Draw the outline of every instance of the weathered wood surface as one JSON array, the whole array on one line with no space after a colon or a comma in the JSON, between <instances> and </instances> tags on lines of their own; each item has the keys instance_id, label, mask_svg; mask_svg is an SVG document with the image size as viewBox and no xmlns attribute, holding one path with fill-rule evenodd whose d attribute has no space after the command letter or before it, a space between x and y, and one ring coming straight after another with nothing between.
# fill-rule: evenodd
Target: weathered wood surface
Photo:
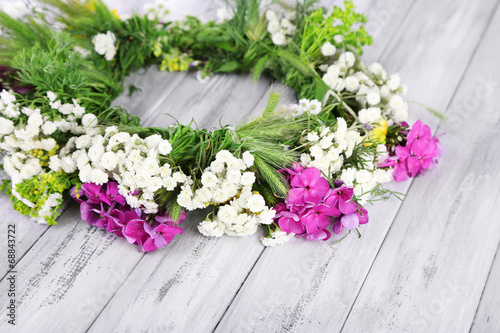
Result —
<instances>
[{"instance_id":1,"label":"weathered wood surface","mask_svg":"<svg viewBox=\"0 0 500 333\"><path fill-rule=\"evenodd\" d=\"M402 203L394 199L370 208L370 223L362 228L363 238L349 237L338 245L306 242L299 238L277 248L264 249L257 237L209 239L199 235L195 226L204 216L203 212L189 214L182 237L176 239L165 249L146 255L141 254L123 240L96 230L80 220L77 206L70 206L60 219L58 227L39 226L21 218L11 209L5 196L0 197L0 207L8 221L16 221L18 229L18 331L27 332L193 332L288 331L307 332L466 331L498 331L500 320L498 282L500 270L498 256L490 272L500 239L500 226L493 209L499 206L497 158L498 142L492 141L499 129L498 86L495 82L500 76L497 60L500 49L495 39L500 27L498 0L486 0L480 2L364 0L355 2L371 19L368 29L375 35L375 43L365 54L365 62L379 61L391 72L400 71L403 80L410 88L409 98L448 111L453 121L442 124L416 106L412 106L412 119L423 118L435 130L448 132L443 139L447 152L437 170L411 183L395 184L392 188L409 194ZM126 80L142 89L131 97L122 96L114 102L140 116L145 126L166 126L174 122L167 112L186 124L194 117L199 127L210 128L222 124L235 124L263 107L269 86L267 79L253 84L247 76L217 76L202 86L191 74L158 72L155 68L141 70ZM215 17L214 3L200 0L171 0L170 5L173 18L179 18L187 13ZM5 310L8 284L3 277L6 271L6 251L1 248L0 304ZM107 1L122 14L139 7L134 1ZM7 227L2 227L0 237L6 239ZM12 328L1 322L0 331Z\"/></svg>"}]
</instances>

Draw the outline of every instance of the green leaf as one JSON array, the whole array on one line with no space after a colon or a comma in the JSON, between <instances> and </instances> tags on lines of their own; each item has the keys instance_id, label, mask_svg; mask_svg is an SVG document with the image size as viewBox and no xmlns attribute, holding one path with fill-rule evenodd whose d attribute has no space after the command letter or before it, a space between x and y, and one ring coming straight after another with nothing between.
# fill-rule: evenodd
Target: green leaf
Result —
<instances>
[{"instance_id":1,"label":"green leaf","mask_svg":"<svg viewBox=\"0 0 500 333\"><path fill-rule=\"evenodd\" d=\"M239 68L240 66L240 64L236 61L231 61L224 64L216 70L214 71L217 72L222 72L229 73L233 72Z\"/></svg>"},{"instance_id":2,"label":"green leaf","mask_svg":"<svg viewBox=\"0 0 500 333\"><path fill-rule=\"evenodd\" d=\"M330 89L330 88L319 76L315 76L316 86L316 99L320 101L322 101L323 98Z\"/></svg>"}]
</instances>

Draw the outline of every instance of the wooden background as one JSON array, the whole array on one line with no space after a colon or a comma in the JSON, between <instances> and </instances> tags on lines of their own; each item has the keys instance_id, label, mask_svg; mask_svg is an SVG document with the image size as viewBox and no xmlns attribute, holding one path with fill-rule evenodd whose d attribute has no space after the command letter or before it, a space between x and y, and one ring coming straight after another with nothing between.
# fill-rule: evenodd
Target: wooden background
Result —
<instances>
[{"instance_id":1,"label":"wooden background","mask_svg":"<svg viewBox=\"0 0 500 333\"><path fill-rule=\"evenodd\" d=\"M411 120L421 119L429 124L435 133L447 132L441 139L447 151L437 168L423 177L391 187L408 195L402 202L395 199L369 207L370 223L361 228L362 237L351 236L338 245L295 239L277 248L264 248L256 236L244 238L205 238L197 232L196 225L204 216L202 212L190 214L184 224L185 232L164 249L144 255L126 242L89 226L80 220L78 206L71 203L53 227L34 224L14 211L5 195L0 196L3 225L0 229L0 332L353 332L500 332L500 258L498 251L500 236L499 156L500 144L499 44L500 18L499 0L464 1L446 0L354 0L359 9L371 19L368 28L374 36L374 45L367 48L364 58L367 63L379 61L391 72L400 72L403 82L409 86L408 100L427 104L448 113L449 121L441 122L416 105L411 104ZM170 113L186 124L193 116L200 127L217 127L221 116L223 124L234 124L263 107L270 83L266 78L254 84L247 76L219 75L202 85L189 73L166 73L150 68L141 70L128 79L142 89L130 98L120 97L115 103L140 116L144 125L165 126L173 122L165 113ZM7 226L10 222L17 226L17 330L6 324L7 289ZM172 18L179 18L187 13L215 17L214 3L202 0L170 0ZM138 9L144 2L109 0L109 4L123 14ZM323 1L329 5L341 1Z\"/></svg>"}]
</instances>

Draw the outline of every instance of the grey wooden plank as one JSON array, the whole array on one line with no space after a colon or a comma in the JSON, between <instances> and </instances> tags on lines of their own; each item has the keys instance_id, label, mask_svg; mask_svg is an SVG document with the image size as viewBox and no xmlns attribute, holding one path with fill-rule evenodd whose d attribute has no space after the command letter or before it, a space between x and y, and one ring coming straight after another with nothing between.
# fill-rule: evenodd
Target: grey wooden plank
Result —
<instances>
[{"instance_id":1,"label":"grey wooden plank","mask_svg":"<svg viewBox=\"0 0 500 333\"><path fill-rule=\"evenodd\" d=\"M498 111L499 95L494 93L499 83L487 87L483 85L485 81L500 78L500 67L493 65L500 50L497 40L497 34L500 28L500 9L491 7L479 21L488 22L488 14L495 15L454 98L463 107L450 110L461 118L442 140L447 152L437 171L415 181L388 235L345 324L344 331L349 332L368 330L375 331L448 332L469 332L496 251L500 241L500 225L494 215L494 210L500 203L498 188L500 180L496 165L500 162L497 152L500 147L497 137L500 126L500 115ZM491 293L491 289L486 291L485 297L498 300L498 294ZM473 99L476 104L472 112L467 110L468 101ZM492 323L498 323L499 316L497 308L491 319Z\"/></svg>"},{"instance_id":2,"label":"grey wooden plank","mask_svg":"<svg viewBox=\"0 0 500 333\"><path fill-rule=\"evenodd\" d=\"M37 321L51 322L57 320L57 330L85 331L91 324L142 257L134 246L128 245L123 239L117 240L113 237L88 226L84 221L80 223L76 205L72 210L64 214L58 227L49 229L38 241L32 249L18 264L20 300L19 314L29 315L30 320L20 321L22 331L31 331ZM175 116L186 115L190 117L194 116L192 107L187 106L199 94L211 97L203 100L203 107L196 110L216 110L219 115L228 112L228 122L233 123L243 115L250 113L266 91L268 83L263 79L255 89L250 89L251 82L245 77L236 76L229 79L232 93L238 93L229 100L222 100L218 97L227 98L227 87L221 81L227 80L223 77L214 77L212 85L207 84L203 85L190 76L186 76L175 88L160 91L157 96L152 96L145 92L139 92L134 98L143 100L154 99L160 100L167 98L162 93L177 97L169 99L168 104ZM190 250L180 246L177 251L185 252L187 256L200 246L199 240L200 236L193 236L199 217L190 215L184 223L186 227L185 244ZM159 125L164 117L155 114L149 117L145 116L144 126ZM75 309L71 316L65 312L59 312L52 309ZM192 95L183 95L187 99L179 98L181 92L186 91L189 86ZM103 290L103 284L108 278L113 282ZM7 281L1 281L0 290L7 288ZM7 298L5 293L0 300L0 304L6 304ZM179 263L179 258L170 258L169 266L172 262ZM240 109L241 113L230 113L236 106ZM155 258L161 258L163 251L159 251ZM61 283L68 285L61 293ZM247 266L255 261L252 256L247 256L251 261ZM122 271L118 268L121 264L127 269ZM155 113L152 108L146 112ZM207 118L207 126L212 118ZM46 308L51 310L42 310L47 302ZM242 269L234 272L247 272ZM81 307L83 297L85 306ZM145 105L139 101L138 106ZM253 242L259 242L254 237ZM177 248L174 242L171 246ZM124 245L128 251L123 250ZM148 73L152 76L157 74Z\"/></svg>"},{"instance_id":3,"label":"grey wooden plank","mask_svg":"<svg viewBox=\"0 0 500 333\"><path fill-rule=\"evenodd\" d=\"M300 244L301 248L287 244L278 249L266 250L216 330L221 332L230 331L340 331L359 292L400 205L395 201L369 208L371 222L363 228L363 237L359 240L352 238L333 248L312 244ZM488 23L487 17L495 7L496 1L483 2L479 4L448 2L419 1L413 8L391 43L381 62L391 71L400 71L403 81L410 86L410 98L426 102L444 110L450 102L481 36ZM363 316L364 306L358 306L359 314L352 321L348 331L374 331L372 323L377 318ZM439 176L446 180L445 172L439 169L418 182L435 183L433 188L428 187L427 191L440 192L435 181ZM412 106L413 119L422 118L435 129L438 122ZM406 192L411 183L398 184L397 190ZM461 45L460 54L445 45ZM455 163L454 154L450 153L445 156L451 164ZM389 292L395 288L388 281L385 288ZM442 196L435 200L437 204L446 197ZM391 330L386 324L380 331ZM415 220L420 216L413 210ZM399 249L391 249L396 256ZM380 303L381 312L385 304ZM376 287L376 278L372 285ZM264 283L271 280L275 283ZM404 313L401 320L408 314Z\"/></svg>"},{"instance_id":4,"label":"grey wooden plank","mask_svg":"<svg viewBox=\"0 0 500 333\"><path fill-rule=\"evenodd\" d=\"M483 294L477 311L474 320L471 330L472 333L491 332L500 332L500 316L498 312L500 308L500 290L498 286L500 279L500 246L496 254Z\"/></svg>"},{"instance_id":5,"label":"grey wooden plank","mask_svg":"<svg viewBox=\"0 0 500 333\"><path fill-rule=\"evenodd\" d=\"M16 290L17 314L16 329L20 332L76 332L81 325L90 325L93 319L91 315L95 310L103 307L142 255L122 239L118 241L113 235L107 235L79 220L79 208L73 205L61 219L58 227L49 229L17 265L17 286ZM0 303L5 310L9 301L7 290L10 284L5 280L0 283ZM7 331L12 327L3 320L0 324L0 331ZM116 253L126 256L131 260L117 260ZM136 257L136 262L130 259Z\"/></svg>"}]
</instances>

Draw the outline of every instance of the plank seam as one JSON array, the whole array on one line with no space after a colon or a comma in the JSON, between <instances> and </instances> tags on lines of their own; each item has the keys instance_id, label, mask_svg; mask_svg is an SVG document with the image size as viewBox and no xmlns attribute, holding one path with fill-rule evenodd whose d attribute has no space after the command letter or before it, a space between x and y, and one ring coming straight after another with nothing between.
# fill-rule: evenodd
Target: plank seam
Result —
<instances>
[{"instance_id":1,"label":"plank seam","mask_svg":"<svg viewBox=\"0 0 500 333\"><path fill-rule=\"evenodd\" d=\"M492 272L495 261L500 250L500 242L499 242L495 256L494 256L490 266L490 269L487 276L483 289L481 293L481 296L478 303L473 320L470 327L469 332L469 333L473 331L472 330L476 321L478 312L487 286L490 279L490 276Z\"/></svg>"},{"instance_id":2,"label":"plank seam","mask_svg":"<svg viewBox=\"0 0 500 333\"><path fill-rule=\"evenodd\" d=\"M461 76L455 89L447 105L445 110L449 109L457 94L462 82L468 71L472 62L476 55L480 45L483 41L484 37L489 29L498 8L500 1L497 2L492 13L488 19L488 22L485 26L468 61ZM339 332L343 331L346 324L354 306L367 280L378 257L380 252L383 247L395 221L400 213L403 206L404 202L399 206L394 219L390 226L372 263L358 292L342 326ZM412 187L414 183L414 179L412 179L406 193L410 193ZM439 121L435 133L438 132L443 122ZM486 286L486 280L485 283Z\"/></svg>"}]
</instances>

